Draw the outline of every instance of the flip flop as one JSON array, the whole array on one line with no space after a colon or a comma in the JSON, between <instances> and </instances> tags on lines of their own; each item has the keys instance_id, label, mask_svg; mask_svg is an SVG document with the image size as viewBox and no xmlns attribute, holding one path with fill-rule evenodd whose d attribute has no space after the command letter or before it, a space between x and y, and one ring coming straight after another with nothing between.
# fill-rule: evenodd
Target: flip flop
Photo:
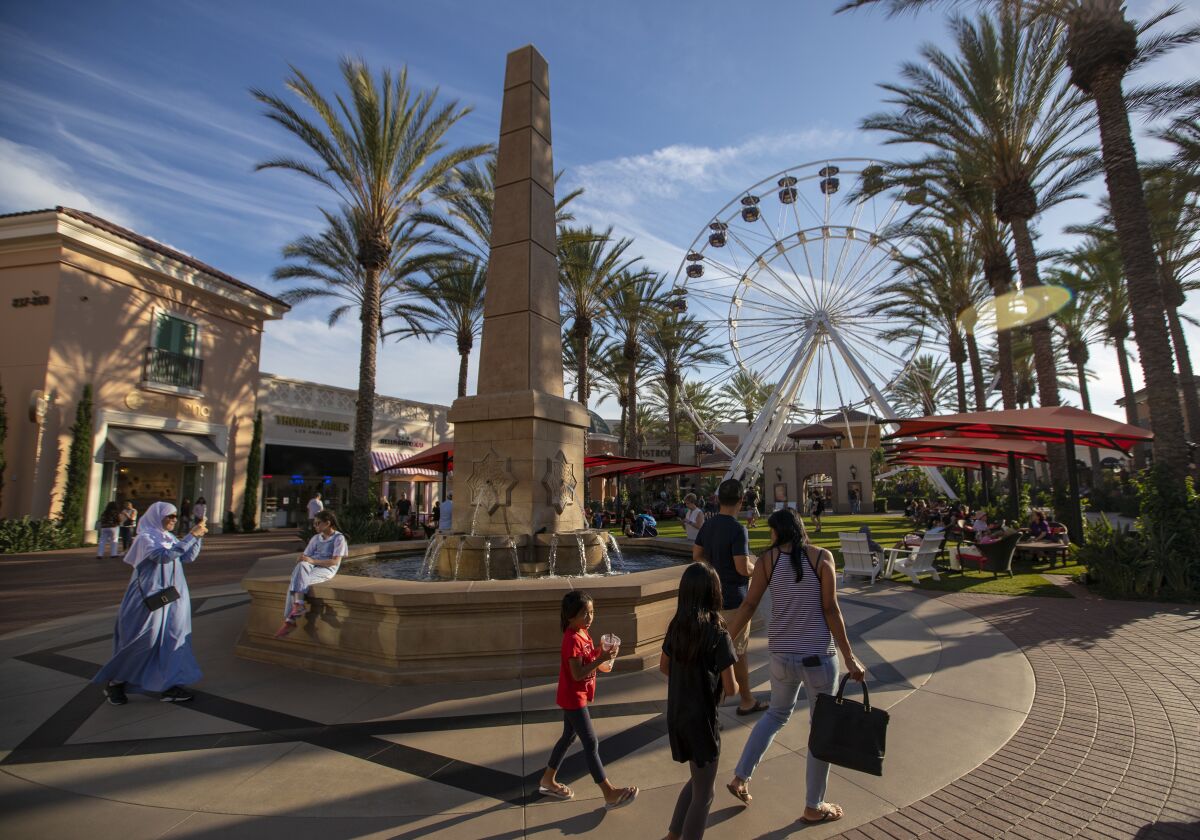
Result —
<instances>
[{"instance_id":1,"label":"flip flop","mask_svg":"<svg viewBox=\"0 0 1200 840\"><path fill-rule=\"evenodd\" d=\"M801 821L807 824L817 824L825 822L841 820L845 813L838 814L833 811L821 808L822 817L818 819L811 819L801 816ZM827 806L827 803L822 804Z\"/></svg>"},{"instance_id":2,"label":"flip flop","mask_svg":"<svg viewBox=\"0 0 1200 840\"><path fill-rule=\"evenodd\" d=\"M736 714L739 716L746 716L766 711L770 708L768 703L760 700L753 707L744 710L740 707L736 709Z\"/></svg>"},{"instance_id":3,"label":"flip flop","mask_svg":"<svg viewBox=\"0 0 1200 840\"><path fill-rule=\"evenodd\" d=\"M548 787L544 785L539 785L538 794L562 801L571 800L574 796L574 792L568 787L564 785L560 785L556 788Z\"/></svg>"},{"instance_id":4,"label":"flip flop","mask_svg":"<svg viewBox=\"0 0 1200 840\"><path fill-rule=\"evenodd\" d=\"M635 786L622 789L619 799L615 802L606 802L604 807L608 810L613 810L622 807L631 803L635 800L639 792L639 788Z\"/></svg>"},{"instance_id":5,"label":"flip flop","mask_svg":"<svg viewBox=\"0 0 1200 840\"><path fill-rule=\"evenodd\" d=\"M745 805L749 806L753 799L747 788L743 787L740 788L731 782L726 785L728 791Z\"/></svg>"}]
</instances>

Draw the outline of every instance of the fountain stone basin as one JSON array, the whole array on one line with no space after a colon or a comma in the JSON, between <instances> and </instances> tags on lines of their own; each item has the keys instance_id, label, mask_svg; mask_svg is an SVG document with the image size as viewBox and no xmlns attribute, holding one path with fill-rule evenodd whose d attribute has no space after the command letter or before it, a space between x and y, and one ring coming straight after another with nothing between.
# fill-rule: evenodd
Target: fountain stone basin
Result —
<instances>
[{"instance_id":1,"label":"fountain stone basin","mask_svg":"<svg viewBox=\"0 0 1200 840\"><path fill-rule=\"evenodd\" d=\"M445 580L492 580L559 575L601 574L612 571L617 562L610 554L611 537L606 530L584 530L554 534L520 535L477 535L455 534L446 535L432 565L433 576Z\"/></svg>"},{"instance_id":2,"label":"fountain stone basin","mask_svg":"<svg viewBox=\"0 0 1200 840\"><path fill-rule=\"evenodd\" d=\"M578 578L560 576L503 580L410 581L342 575L311 588L309 603L312 608L289 637L278 639L273 635L280 625L289 577L298 553L265 558L257 562L241 583L251 600L235 653L246 659L383 684L407 684L553 676L558 672L561 641L559 612L562 595L574 588L586 589L595 600L596 618L592 634L615 633L623 640L617 672L656 668L668 623L674 614L679 578L692 550L686 540L622 540L621 545L680 555L680 566L624 575ZM410 551L422 554L427 543L411 541L352 547L347 563ZM559 571L577 574L576 568ZM537 534L536 552L542 548Z\"/></svg>"}]
</instances>

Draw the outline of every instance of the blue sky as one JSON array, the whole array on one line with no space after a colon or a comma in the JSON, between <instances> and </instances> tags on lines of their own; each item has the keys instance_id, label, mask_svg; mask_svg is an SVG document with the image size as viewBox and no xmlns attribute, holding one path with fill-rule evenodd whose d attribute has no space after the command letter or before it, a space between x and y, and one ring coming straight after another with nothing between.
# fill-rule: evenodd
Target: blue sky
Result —
<instances>
[{"instance_id":1,"label":"blue sky","mask_svg":"<svg viewBox=\"0 0 1200 840\"><path fill-rule=\"evenodd\" d=\"M834 16L827 0L760 2L432 2L120 2L5 4L0 12L0 213L62 204L90 210L187 252L270 292L282 290L269 276L284 242L318 228L317 206L330 198L287 172L253 173L254 162L296 148L283 132L265 120L247 90L255 86L279 92L291 62L329 91L336 89L338 56L359 55L376 67L408 65L411 81L475 107L453 134L460 144L495 141L505 52L532 41L550 62L555 165L567 170L566 185L588 188L574 209L582 222L615 227L654 268L673 274L686 247L720 207L750 184L784 167L823 157L882 154L876 138L858 133L858 120L880 106L876 82L891 78L900 62L913 57L921 40L943 41L944 17L938 12L891 21L878 12ZM266 329L262 370L355 387L358 331L351 321L329 330L321 306L309 303ZM451 344L408 342L383 349L378 385L382 393L440 402L452 400L458 363ZM1096 408L1110 414L1119 391L1110 350L1097 350ZM1093 217L1093 207L1080 201L1038 222L1045 242L1058 244L1061 225ZM1180 52L1152 69L1154 78L1184 78L1200 65L1200 48ZM1129 4L1137 18L1167 4L1142 0ZM1200 17L1200 0L1189 0L1181 20Z\"/></svg>"}]
</instances>

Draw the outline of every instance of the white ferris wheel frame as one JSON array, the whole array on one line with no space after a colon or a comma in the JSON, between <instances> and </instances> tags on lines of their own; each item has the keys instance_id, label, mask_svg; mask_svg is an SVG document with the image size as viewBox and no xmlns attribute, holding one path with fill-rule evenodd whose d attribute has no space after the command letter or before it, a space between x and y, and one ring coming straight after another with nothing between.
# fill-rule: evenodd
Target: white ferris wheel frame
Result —
<instances>
[{"instance_id":1,"label":"white ferris wheel frame","mask_svg":"<svg viewBox=\"0 0 1200 840\"><path fill-rule=\"evenodd\" d=\"M763 454L783 439L797 396L807 379L815 357L823 346L837 353L865 396L855 406L873 404L884 421L898 421L900 417L882 392L904 374L905 366L880 389L868 374L867 367L853 348L835 314L819 302L810 298L811 310L797 346L765 405L734 452L702 425L686 399L681 405L698 430L732 460L724 478L755 480L762 473ZM827 264L828 244L831 239L845 239L834 274L840 276L848 241L860 238L868 244L859 254L851 276L868 254L877 249L886 254L879 262L892 262L901 252L875 230L865 230L859 225L864 202L859 201L849 224L825 224L815 227L803 227L781 239L767 224L772 244L758 250L752 264L781 278L768 265L778 256L786 260L788 251L802 244L808 260L807 242L819 238L824 250L822 269ZM846 164L883 165L874 158L829 158L783 169L742 191L713 217L714 222L735 218L742 196L756 195L759 188L783 176L822 167ZM732 276L741 275L731 293L727 322L737 366L749 371L738 346L737 329L745 292L759 274L722 268ZM708 224L689 246L688 255L676 271L674 287L690 294L686 269L708 229ZM958 498L936 467L921 468L939 490L953 500ZM874 227L885 230L895 217L904 200L897 198ZM719 266L708 254L702 244L703 258ZM742 248L753 255L756 251L740 241ZM829 196L826 192L825 212L828 217ZM801 274L788 264L797 278ZM795 181L812 180L813 175Z\"/></svg>"}]
</instances>

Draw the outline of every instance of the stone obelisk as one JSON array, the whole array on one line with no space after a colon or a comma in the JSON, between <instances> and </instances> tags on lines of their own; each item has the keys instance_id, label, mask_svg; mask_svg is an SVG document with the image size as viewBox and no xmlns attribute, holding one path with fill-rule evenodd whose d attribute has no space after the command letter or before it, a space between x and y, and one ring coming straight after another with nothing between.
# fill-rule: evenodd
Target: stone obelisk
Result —
<instances>
[{"instance_id":1,"label":"stone obelisk","mask_svg":"<svg viewBox=\"0 0 1200 840\"><path fill-rule=\"evenodd\" d=\"M454 425L454 533L531 535L544 528L551 534L585 528L582 510L584 435L590 417L582 405L564 398L549 97L548 63L531 44L507 55L495 188L495 194L477 394L455 400L448 418Z\"/></svg>"}]
</instances>

